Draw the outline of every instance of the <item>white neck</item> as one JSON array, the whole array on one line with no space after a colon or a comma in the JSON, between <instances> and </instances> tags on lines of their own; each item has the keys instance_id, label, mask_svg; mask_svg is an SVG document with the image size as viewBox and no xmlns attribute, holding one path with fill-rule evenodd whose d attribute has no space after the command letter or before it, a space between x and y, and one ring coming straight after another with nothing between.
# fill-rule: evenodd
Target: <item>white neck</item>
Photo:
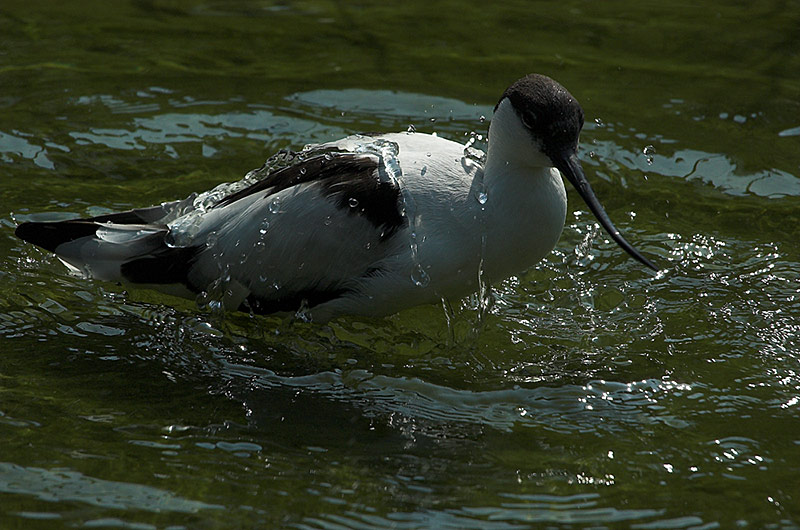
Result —
<instances>
[{"instance_id":1,"label":"white neck","mask_svg":"<svg viewBox=\"0 0 800 530\"><path fill-rule=\"evenodd\" d=\"M487 195L487 201L484 208L486 224L489 235L485 256L497 258L483 262L488 280L499 280L529 267L546 255L556 243L562 230L566 212L566 195L561 177L548 157L544 155L522 122L508 99L504 99L499 105L490 124L488 151L484 168L484 184Z\"/></svg>"},{"instance_id":2,"label":"white neck","mask_svg":"<svg viewBox=\"0 0 800 530\"><path fill-rule=\"evenodd\" d=\"M544 168L549 168L554 165L534 141L511 104L510 100L506 98L501 101L494 113L489 130L488 149L485 167L486 177L491 179L509 172L537 172Z\"/></svg>"}]
</instances>

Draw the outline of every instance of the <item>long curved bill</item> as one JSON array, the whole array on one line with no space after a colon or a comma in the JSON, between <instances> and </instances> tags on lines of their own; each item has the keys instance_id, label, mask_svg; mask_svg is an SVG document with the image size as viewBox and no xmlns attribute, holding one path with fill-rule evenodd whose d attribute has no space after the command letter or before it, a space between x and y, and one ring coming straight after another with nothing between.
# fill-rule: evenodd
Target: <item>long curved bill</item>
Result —
<instances>
[{"instance_id":1,"label":"long curved bill","mask_svg":"<svg viewBox=\"0 0 800 530\"><path fill-rule=\"evenodd\" d=\"M629 243L625 239L611 221L593 191L585 176L576 154L572 154L553 160L556 167L573 185L602 226L616 243L632 257L649 268L658 271L658 267L652 262L646 258Z\"/></svg>"}]
</instances>

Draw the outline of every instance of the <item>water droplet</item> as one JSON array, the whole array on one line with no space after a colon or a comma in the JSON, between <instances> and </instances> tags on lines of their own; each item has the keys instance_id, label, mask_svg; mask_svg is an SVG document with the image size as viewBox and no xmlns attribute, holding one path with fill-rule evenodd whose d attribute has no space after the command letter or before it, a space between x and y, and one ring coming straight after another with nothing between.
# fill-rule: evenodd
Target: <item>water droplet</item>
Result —
<instances>
[{"instance_id":1,"label":"water droplet","mask_svg":"<svg viewBox=\"0 0 800 530\"><path fill-rule=\"evenodd\" d=\"M652 165L653 161L653 156L655 155L656 151L653 145L648 145L644 147L642 151L646 158L646 161L648 165Z\"/></svg>"},{"instance_id":2,"label":"water droplet","mask_svg":"<svg viewBox=\"0 0 800 530\"><path fill-rule=\"evenodd\" d=\"M352 197L348 200L348 203L351 208L355 208L358 206L359 202L356 198Z\"/></svg>"},{"instance_id":3,"label":"water droplet","mask_svg":"<svg viewBox=\"0 0 800 530\"><path fill-rule=\"evenodd\" d=\"M307 168L303 167L301 168L300 168L299 172L301 175L305 175L307 172Z\"/></svg>"},{"instance_id":4,"label":"water droplet","mask_svg":"<svg viewBox=\"0 0 800 530\"><path fill-rule=\"evenodd\" d=\"M479 118L479 120L482 124L483 123L486 121L486 117L483 115L482 114Z\"/></svg>"},{"instance_id":5,"label":"water droplet","mask_svg":"<svg viewBox=\"0 0 800 530\"><path fill-rule=\"evenodd\" d=\"M371 242L367 242L365 245L365 249L370 251L372 244Z\"/></svg>"},{"instance_id":6,"label":"water droplet","mask_svg":"<svg viewBox=\"0 0 800 530\"><path fill-rule=\"evenodd\" d=\"M210 233L209 233L206 239L206 248L210 248L216 245L218 241L218 236L216 232L212 232Z\"/></svg>"},{"instance_id":7,"label":"water droplet","mask_svg":"<svg viewBox=\"0 0 800 530\"><path fill-rule=\"evenodd\" d=\"M429 152L427 152L426 155L426 157L430 157L433 155Z\"/></svg>"},{"instance_id":8,"label":"water droplet","mask_svg":"<svg viewBox=\"0 0 800 530\"><path fill-rule=\"evenodd\" d=\"M415 133L416 131L416 127L412 124L410 124L407 129L407 132L410 133Z\"/></svg>"},{"instance_id":9,"label":"water droplet","mask_svg":"<svg viewBox=\"0 0 800 530\"><path fill-rule=\"evenodd\" d=\"M165 235L164 240L165 245L171 248L178 248L178 246L175 234L173 230L171 230Z\"/></svg>"},{"instance_id":10,"label":"water droplet","mask_svg":"<svg viewBox=\"0 0 800 530\"><path fill-rule=\"evenodd\" d=\"M428 286L430 282L430 278L428 274L424 270L420 264L417 264L415 268L412 272L411 277L412 282L418 287L424 288Z\"/></svg>"},{"instance_id":11,"label":"water droplet","mask_svg":"<svg viewBox=\"0 0 800 530\"><path fill-rule=\"evenodd\" d=\"M485 190L479 190L476 196L477 201L482 205L486 204L488 200L488 195Z\"/></svg>"},{"instance_id":12,"label":"water droplet","mask_svg":"<svg viewBox=\"0 0 800 530\"><path fill-rule=\"evenodd\" d=\"M268 208L271 213L276 214L280 212L280 201L279 197L273 197L273 198L270 203Z\"/></svg>"},{"instance_id":13,"label":"water droplet","mask_svg":"<svg viewBox=\"0 0 800 530\"><path fill-rule=\"evenodd\" d=\"M324 220L324 225L326 226L330 226L332 223L332 216L328 215Z\"/></svg>"},{"instance_id":14,"label":"water droplet","mask_svg":"<svg viewBox=\"0 0 800 530\"><path fill-rule=\"evenodd\" d=\"M261 225L259 229L259 232L262 236L266 234L269 228L270 224L268 220L264 219L263 221L262 219Z\"/></svg>"}]
</instances>

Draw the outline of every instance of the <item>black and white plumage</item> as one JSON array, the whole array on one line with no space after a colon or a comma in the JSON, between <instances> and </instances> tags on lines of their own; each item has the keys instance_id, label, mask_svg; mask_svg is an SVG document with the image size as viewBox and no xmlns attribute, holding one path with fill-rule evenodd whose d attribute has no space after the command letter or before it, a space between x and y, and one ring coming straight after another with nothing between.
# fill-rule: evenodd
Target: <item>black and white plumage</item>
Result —
<instances>
[{"instance_id":1,"label":"black and white plumage","mask_svg":"<svg viewBox=\"0 0 800 530\"><path fill-rule=\"evenodd\" d=\"M387 315L412 306L462 297L478 289L479 276L492 283L531 267L555 247L564 225L567 203L562 173L575 187L616 243L650 269L657 268L628 244L612 224L587 182L576 154L584 114L579 104L561 85L546 76L531 74L510 85L498 102L489 128L488 151L483 161L469 155L461 144L435 136L413 132L351 137L302 150L293 160L249 174L241 183L221 186L202 195L149 208L91 218L56 222L27 222L17 226L17 236L55 253L64 263L96 279L149 285L169 292L214 298L228 308L264 313L302 311L316 322L345 314Z\"/></svg>"}]
</instances>

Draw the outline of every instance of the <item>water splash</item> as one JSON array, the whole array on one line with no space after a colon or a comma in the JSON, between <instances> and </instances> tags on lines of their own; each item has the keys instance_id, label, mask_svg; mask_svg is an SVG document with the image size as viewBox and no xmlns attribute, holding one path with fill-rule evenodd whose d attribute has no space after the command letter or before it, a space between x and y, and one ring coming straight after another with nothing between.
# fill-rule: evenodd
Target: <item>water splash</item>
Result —
<instances>
[{"instance_id":1,"label":"water splash","mask_svg":"<svg viewBox=\"0 0 800 530\"><path fill-rule=\"evenodd\" d=\"M333 153L338 149L322 144L308 144L299 152L286 149L282 149L268 159L261 168L251 170L239 181L222 183L207 192L192 195L184 201L186 205L179 205L170 216L174 221L167 221L170 231L166 239L168 245L174 247L184 247L192 245L201 231L201 226L204 214L232 194L239 192L263 180L275 172L316 156L324 156L328 160L333 160ZM272 214L280 213L280 197L274 197L268 208ZM301 173L307 171L301 168Z\"/></svg>"},{"instance_id":2,"label":"water splash","mask_svg":"<svg viewBox=\"0 0 800 530\"><path fill-rule=\"evenodd\" d=\"M409 224L408 229L410 234L409 249L411 255L412 267L410 278L413 284L419 288L429 287L431 279L419 257L419 245L425 241L425 236L419 237L418 231L419 225L416 213L416 204L413 198L407 191L403 178L403 172L398 157L400 149L398 143L383 139L375 139L364 137L365 141L356 147L355 152L373 154L378 156L381 160L386 178L401 190L401 203L400 207L401 215L407 218Z\"/></svg>"},{"instance_id":3,"label":"water splash","mask_svg":"<svg viewBox=\"0 0 800 530\"><path fill-rule=\"evenodd\" d=\"M494 297L489 283L485 276L485 269L483 257L485 255L486 241L486 236L484 232L481 241L481 257L478 268L477 275L478 288L477 297L477 306L478 312L476 321L472 331L478 335L488 314L494 304Z\"/></svg>"},{"instance_id":4,"label":"water splash","mask_svg":"<svg viewBox=\"0 0 800 530\"><path fill-rule=\"evenodd\" d=\"M642 153L644 154L646 161L648 165L652 165L654 160L654 156L656 153L655 147L652 145L647 145L642 149Z\"/></svg>"},{"instance_id":5,"label":"water splash","mask_svg":"<svg viewBox=\"0 0 800 530\"><path fill-rule=\"evenodd\" d=\"M451 301L444 297L440 298L448 330L448 345L455 345L456 341L455 316L456 316Z\"/></svg>"},{"instance_id":6,"label":"water splash","mask_svg":"<svg viewBox=\"0 0 800 530\"><path fill-rule=\"evenodd\" d=\"M475 188L474 192L476 200L481 206L480 212L478 216L480 228L480 250L477 274L478 290L477 294L478 298L477 302L478 314L477 319L471 330L473 334L477 335L480 331L487 315L492 305L493 299L490 286L485 276L485 270L484 259L487 253L487 241L486 210L485 206L489 201L488 193L484 179L484 173L480 172L475 178L474 183Z\"/></svg>"},{"instance_id":7,"label":"water splash","mask_svg":"<svg viewBox=\"0 0 800 530\"><path fill-rule=\"evenodd\" d=\"M471 131L469 134L469 138L464 147L463 153L466 158L481 165L485 165L486 154L484 150L474 147L476 143L480 142L481 144L485 143L485 137L481 134Z\"/></svg>"},{"instance_id":8,"label":"water splash","mask_svg":"<svg viewBox=\"0 0 800 530\"><path fill-rule=\"evenodd\" d=\"M303 299L299 307L294 316L296 320L306 323L311 323L313 320L312 315L309 309L309 304L307 300Z\"/></svg>"},{"instance_id":9,"label":"water splash","mask_svg":"<svg viewBox=\"0 0 800 530\"><path fill-rule=\"evenodd\" d=\"M416 231L412 231L410 234L410 241L409 246L411 254L411 258L413 266L412 271L410 276L412 281L415 286L423 288L427 287L430 283L430 277L423 267L419 259L419 248L418 235ZM424 242L424 236L422 240Z\"/></svg>"},{"instance_id":10,"label":"water splash","mask_svg":"<svg viewBox=\"0 0 800 530\"><path fill-rule=\"evenodd\" d=\"M165 237L165 244L170 247L177 248L190 246L200 230L202 219L200 215L191 212L168 225L170 230Z\"/></svg>"},{"instance_id":11,"label":"water splash","mask_svg":"<svg viewBox=\"0 0 800 530\"><path fill-rule=\"evenodd\" d=\"M210 190L199 194L193 194L183 202L187 203L175 209L172 215L176 218L168 224L170 231L166 238L166 244L172 247L184 247L192 245L200 232L204 214L218 204L227 197L251 186L262 180L274 171L290 165L304 158L304 154L286 150L281 150L267 160L261 168L249 171L240 181L222 183Z\"/></svg>"}]
</instances>

